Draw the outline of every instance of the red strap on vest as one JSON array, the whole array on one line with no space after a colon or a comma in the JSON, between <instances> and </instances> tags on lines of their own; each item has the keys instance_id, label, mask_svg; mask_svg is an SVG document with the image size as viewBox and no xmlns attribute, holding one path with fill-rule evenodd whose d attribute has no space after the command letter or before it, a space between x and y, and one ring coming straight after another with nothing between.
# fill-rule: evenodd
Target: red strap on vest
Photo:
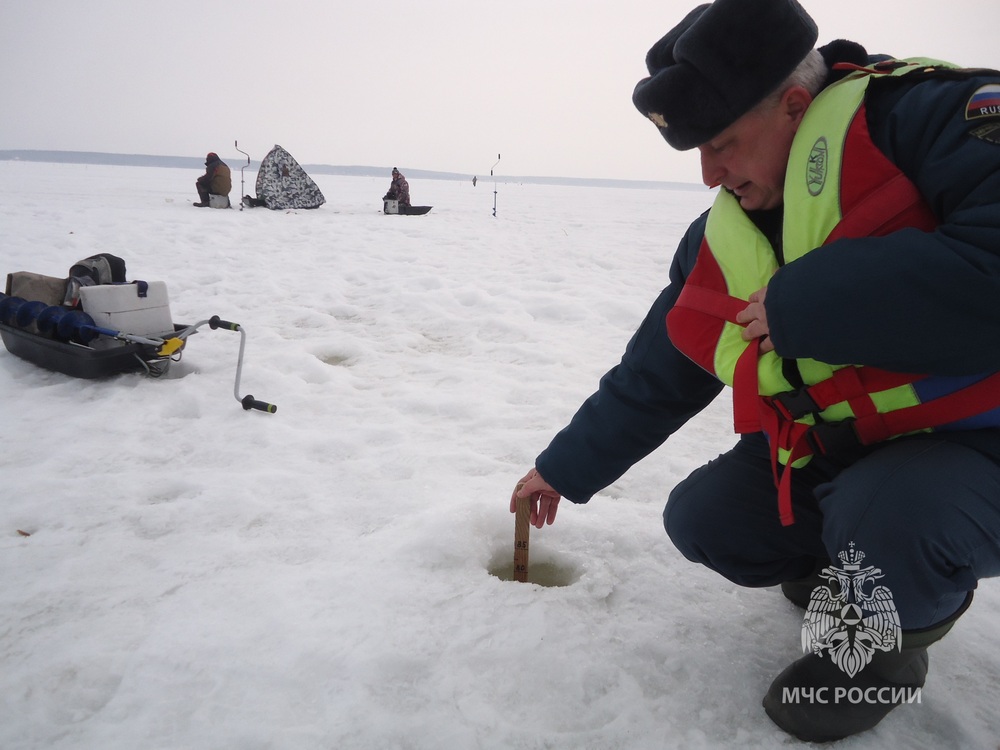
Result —
<instances>
[{"instance_id":1,"label":"red strap on vest","mask_svg":"<svg viewBox=\"0 0 1000 750\"><path fill-rule=\"evenodd\" d=\"M791 481L794 462L812 453L808 438L808 427L796 422L788 423L793 428L789 432L789 437L793 439L793 446L786 464L782 469L777 483L779 516L782 526L788 526L794 524L794 518L791 494ZM776 450L772 448L772 454L776 457Z\"/></svg>"},{"instance_id":2,"label":"red strap on vest","mask_svg":"<svg viewBox=\"0 0 1000 750\"><path fill-rule=\"evenodd\" d=\"M870 415L856 420L854 428L862 444L869 445L900 435L964 420L1000 407L1000 371L962 389L919 404L883 414Z\"/></svg>"},{"instance_id":3,"label":"red strap on vest","mask_svg":"<svg viewBox=\"0 0 1000 750\"><path fill-rule=\"evenodd\" d=\"M758 367L760 340L756 339L750 342L737 361L734 372L733 395L734 430L739 434L759 432L763 428L762 418L763 414L759 392Z\"/></svg>"},{"instance_id":4,"label":"red strap on vest","mask_svg":"<svg viewBox=\"0 0 1000 750\"><path fill-rule=\"evenodd\" d=\"M880 392L918 381L926 376L892 372L869 367L844 367L835 371L832 377L806 388L808 394L815 403L820 411L824 410L837 403L844 401L851 403L862 395L870 400L868 394Z\"/></svg>"},{"instance_id":5,"label":"red strap on vest","mask_svg":"<svg viewBox=\"0 0 1000 750\"><path fill-rule=\"evenodd\" d=\"M808 436L811 425L784 418L777 410L771 407L767 399L758 398L760 426L768 437L774 483L778 493L778 505L780 521L783 526L793 525L794 521L791 492L792 463L812 453L811 448L808 442ZM779 460L779 447L790 447L790 454L784 467Z\"/></svg>"},{"instance_id":6,"label":"red strap on vest","mask_svg":"<svg viewBox=\"0 0 1000 750\"><path fill-rule=\"evenodd\" d=\"M736 321L736 315L748 306L748 302L739 298L705 287L685 284L681 291L675 304L676 307L686 307L727 321L739 325Z\"/></svg>"}]
</instances>

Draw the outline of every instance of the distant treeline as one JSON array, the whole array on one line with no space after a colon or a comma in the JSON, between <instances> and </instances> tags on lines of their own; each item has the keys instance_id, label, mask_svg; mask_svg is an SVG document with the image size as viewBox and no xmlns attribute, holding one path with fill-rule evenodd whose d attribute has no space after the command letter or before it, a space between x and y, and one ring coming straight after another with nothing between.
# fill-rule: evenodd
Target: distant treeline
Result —
<instances>
[{"instance_id":1,"label":"distant treeline","mask_svg":"<svg viewBox=\"0 0 1000 750\"><path fill-rule=\"evenodd\" d=\"M47 150L0 150L0 161L16 161L172 168L199 170L204 168L204 157L196 157ZM513 183L547 184L569 186L634 188L680 190L705 189L701 185L690 183L655 181L549 177L523 177L500 175L495 179L502 184ZM322 164L301 164L307 173L349 176L387 177L393 167L361 166L334 166ZM471 181L474 175L416 169L400 166L407 179L426 179ZM235 169L245 165L244 156L234 157L219 154ZM261 162L252 160L247 168L256 171ZM479 176L480 180L493 182L491 177Z\"/></svg>"}]
</instances>

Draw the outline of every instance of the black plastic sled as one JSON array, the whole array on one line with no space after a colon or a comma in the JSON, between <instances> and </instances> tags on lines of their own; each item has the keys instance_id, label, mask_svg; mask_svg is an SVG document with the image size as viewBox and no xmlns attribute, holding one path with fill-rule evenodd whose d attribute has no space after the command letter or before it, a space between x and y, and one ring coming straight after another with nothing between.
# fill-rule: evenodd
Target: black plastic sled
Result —
<instances>
[{"instance_id":1,"label":"black plastic sled","mask_svg":"<svg viewBox=\"0 0 1000 750\"><path fill-rule=\"evenodd\" d=\"M159 356L160 345L124 341L120 345L104 349L95 349L88 345L46 337L0 322L0 335L7 350L17 357L48 370L83 379L98 379L118 374L144 370L154 376L165 372L172 358ZM175 325L175 331L180 333L187 327Z\"/></svg>"},{"instance_id":2,"label":"black plastic sled","mask_svg":"<svg viewBox=\"0 0 1000 750\"><path fill-rule=\"evenodd\" d=\"M383 199L383 212L388 215L423 215L428 213L434 206L411 206L399 205L397 200Z\"/></svg>"},{"instance_id":3,"label":"black plastic sled","mask_svg":"<svg viewBox=\"0 0 1000 750\"><path fill-rule=\"evenodd\" d=\"M188 338L204 326L241 333L233 394L245 410L253 409L273 413L275 405L239 393L246 334L242 326L215 316L191 325L177 325L171 319L166 284L161 281L124 281L124 260L107 255L121 265L117 272L109 272L103 256L93 256L73 266L69 278L58 278L30 272L15 272L7 275L6 292L0 294L0 339L11 354L42 368L78 378L97 379L140 370L153 377L165 376L172 362L181 360Z\"/></svg>"}]
</instances>

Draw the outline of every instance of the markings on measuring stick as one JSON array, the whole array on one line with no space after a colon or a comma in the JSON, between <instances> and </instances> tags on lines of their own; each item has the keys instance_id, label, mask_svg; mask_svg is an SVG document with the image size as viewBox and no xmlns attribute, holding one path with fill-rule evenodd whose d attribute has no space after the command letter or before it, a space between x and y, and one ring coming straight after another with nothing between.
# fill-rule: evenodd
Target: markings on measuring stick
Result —
<instances>
[{"instance_id":1,"label":"markings on measuring stick","mask_svg":"<svg viewBox=\"0 0 1000 750\"><path fill-rule=\"evenodd\" d=\"M514 536L514 578L520 582L527 582L529 549L530 515L530 497L516 499L515 531ZM518 485L516 492L520 490L522 485Z\"/></svg>"}]
</instances>

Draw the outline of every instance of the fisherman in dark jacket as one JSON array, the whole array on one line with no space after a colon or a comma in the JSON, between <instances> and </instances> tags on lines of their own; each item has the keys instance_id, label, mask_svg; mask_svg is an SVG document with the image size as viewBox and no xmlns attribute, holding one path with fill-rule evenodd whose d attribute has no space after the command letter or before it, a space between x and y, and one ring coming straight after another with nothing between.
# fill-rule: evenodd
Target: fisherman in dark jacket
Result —
<instances>
[{"instance_id":1,"label":"fisherman in dark jacket","mask_svg":"<svg viewBox=\"0 0 1000 750\"><path fill-rule=\"evenodd\" d=\"M208 152L205 163L206 172L196 180L196 187L200 200L192 205L199 207L210 207L210 195L225 197L224 205L228 208L229 202L228 197L232 189L231 170L214 152Z\"/></svg>"},{"instance_id":2,"label":"fisherman in dark jacket","mask_svg":"<svg viewBox=\"0 0 1000 750\"><path fill-rule=\"evenodd\" d=\"M776 586L803 608L812 650L778 675L764 699L765 712L784 730L807 741L829 741L868 729L925 685L928 645L941 638L968 607L979 579L1000 575L1000 189L1000 72L870 56L860 45L840 40L815 51L816 25L795 0L718 0L695 9L651 49L632 101L675 149L699 149L705 184L721 187L713 208L690 226L673 259L668 282L617 364L535 462L510 499L530 498L532 524L553 523L561 496L580 504L624 474L731 384L739 442L672 490L663 515L666 532L684 555L747 587Z\"/></svg>"},{"instance_id":3,"label":"fisherman in dark jacket","mask_svg":"<svg viewBox=\"0 0 1000 750\"><path fill-rule=\"evenodd\" d=\"M398 201L400 207L410 207L410 197L408 183L406 179L398 169L394 167L392 171L392 178L389 190L383 197L383 200L394 200Z\"/></svg>"}]
</instances>

